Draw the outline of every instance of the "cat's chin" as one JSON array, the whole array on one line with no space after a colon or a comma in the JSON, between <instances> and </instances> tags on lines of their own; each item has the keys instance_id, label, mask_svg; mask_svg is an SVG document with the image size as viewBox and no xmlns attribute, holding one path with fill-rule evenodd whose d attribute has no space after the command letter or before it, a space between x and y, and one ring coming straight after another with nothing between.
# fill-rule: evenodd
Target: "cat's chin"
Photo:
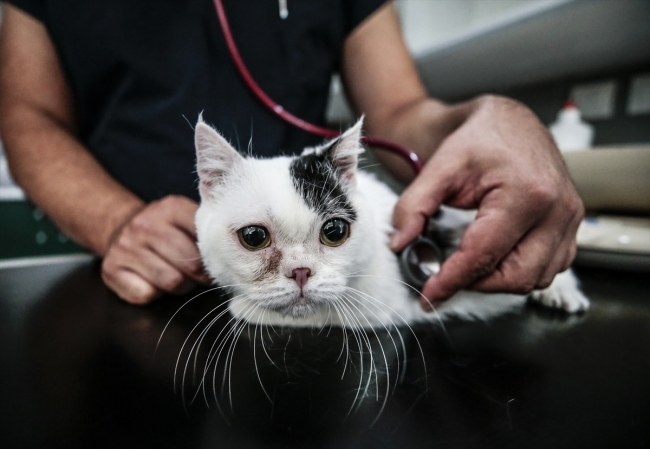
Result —
<instances>
[{"instance_id":1,"label":"cat's chin","mask_svg":"<svg viewBox=\"0 0 650 449\"><path fill-rule=\"evenodd\" d=\"M278 309L273 309L273 311L282 315L282 316L294 318L305 318L312 315L316 312L316 306L312 304L295 304L285 307Z\"/></svg>"}]
</instances>

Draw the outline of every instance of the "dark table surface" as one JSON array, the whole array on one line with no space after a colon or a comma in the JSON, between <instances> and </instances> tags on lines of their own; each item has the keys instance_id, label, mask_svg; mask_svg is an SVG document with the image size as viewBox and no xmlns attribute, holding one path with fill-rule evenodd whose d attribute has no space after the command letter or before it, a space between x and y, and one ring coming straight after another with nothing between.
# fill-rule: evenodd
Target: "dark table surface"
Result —
<instances>
[{"instance_id":1,"label":"dark table surface","mask_svg":"<svg viewBox=\"0 0 650 449\"><path fill-rule=\"evenodd\" d=\"M339 330L272 330L251 326L233 328L226 315L216 320L207 334L200 333L219 311L208 313L224 300L214 292L201 295L174 314L190 297L166 297L146 308L123 304L103 286L96 261L0 270L0 448L185 448L295 448L553 448L650 447L650 282L647 274L588 269L576 270L593 307L585 316L569 316L533 305L486 323L448 322L442 327L416 329L417 341L409 330L370 333L367 339ZM219 352L219 359L209 356L213 341L225 341ZM361 356L356 340L375 348ZM202 335L204 340L198 352L191 349ZM340 351L346 337L351 351ZM241 338L231 346L234 334Z\"/></svg>"}]
</instances>

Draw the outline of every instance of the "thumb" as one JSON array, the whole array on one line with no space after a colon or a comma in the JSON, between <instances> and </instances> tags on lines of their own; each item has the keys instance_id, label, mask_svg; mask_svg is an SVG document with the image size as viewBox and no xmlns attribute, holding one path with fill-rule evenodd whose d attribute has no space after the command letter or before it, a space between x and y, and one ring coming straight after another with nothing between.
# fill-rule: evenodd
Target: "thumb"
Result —
<instances>
[{"instance_id":1,"label":"thumb","mask_svg":"<svg viewBox=\"0 0 650 449\"><path fill-rule=\"evenodd\" d=\"M427 220L436 212L444 200L449 189L448 177L440 175L439 171L432 164L427 164L420 175L416 178L402 194L396 204L393 214L393 222L394 230L389 245L392 251L398 252L417 237L423 230Z\"/></svg>"}]
</instances>

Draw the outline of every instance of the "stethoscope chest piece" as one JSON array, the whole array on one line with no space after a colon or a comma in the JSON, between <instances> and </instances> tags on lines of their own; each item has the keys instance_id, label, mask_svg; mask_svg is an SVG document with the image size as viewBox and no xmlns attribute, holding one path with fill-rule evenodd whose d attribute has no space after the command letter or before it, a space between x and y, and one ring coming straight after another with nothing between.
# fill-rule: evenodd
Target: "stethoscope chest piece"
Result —
<instances>
[{"instance_id":1,"label":"stethoscope chest piece","mask_svg":"<svg viewBox=\"0 0 650 449\"><path fill-rule=\"evenodd\" d=\"M400 264L403 275L406 282L420 291L429 278L438 274L444 260L444 256L439 246L433 240L423 237L419 237L408 245L400 254Z\"/></svg>"}]
</instances>

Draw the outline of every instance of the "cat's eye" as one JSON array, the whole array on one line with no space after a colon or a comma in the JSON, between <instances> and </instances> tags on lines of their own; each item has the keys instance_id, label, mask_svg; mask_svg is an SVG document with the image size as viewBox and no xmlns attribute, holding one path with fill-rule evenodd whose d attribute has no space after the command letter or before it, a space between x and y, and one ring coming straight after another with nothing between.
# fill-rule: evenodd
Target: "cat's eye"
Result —
<instances>
[{"instance_id":1,"label":"cat's eye","mask_svg":"<svg viewBox=\"0 0 650 449\"><path fill-rule=\"evenodd\" d=\"M349 223L341 218L334 218L325 222L321 229L320 235L320 239L323 244L328 246L335 247L344 243L349 236Z\"/></svg>"},{"instance_id":2,"label":"cat's eye","mask_svg":"<svg viewBox=\"0 0 650 449\"><path fill-rule=\"evenodd\" d=\"M266 228L259 226L247 226L237 231L238 236L241 243L245 248L251 251L255 251L263 249L269 246L271 242L270 235Z\"/></svg>"}]
</instances>

